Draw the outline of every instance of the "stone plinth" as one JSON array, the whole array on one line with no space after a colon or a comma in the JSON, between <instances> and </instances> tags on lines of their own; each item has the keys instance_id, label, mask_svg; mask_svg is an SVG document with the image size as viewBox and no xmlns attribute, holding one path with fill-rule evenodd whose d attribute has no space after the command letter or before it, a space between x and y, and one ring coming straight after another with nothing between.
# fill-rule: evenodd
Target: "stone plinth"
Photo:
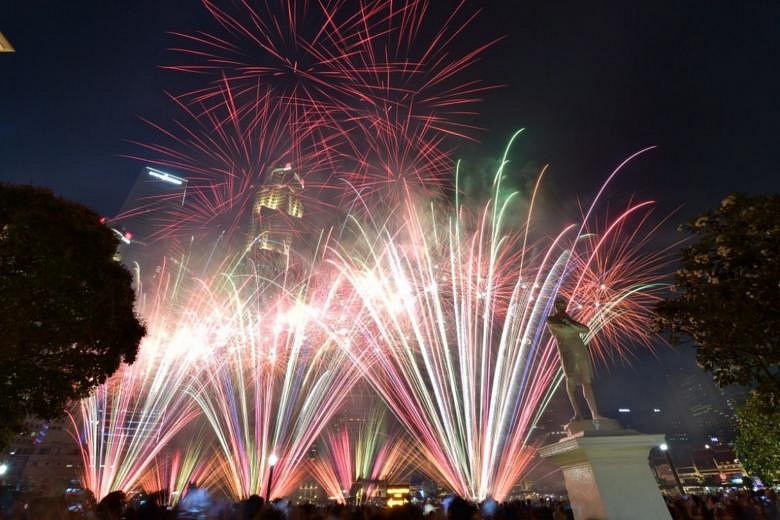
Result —
<instances>
[{"instance_id":1,"label":"stone plinth","mask_svg":"<svg viewBox=\"0 0 780 520\"><path fill-rule=\"evenodd\" d=\"M581 421L587 425L569 424L571 431L576 426L586 426L586 429L540 449L539 454L561 467L575 520L650 520L669 519L670 515L661 494L648 462L649 451L664 442L664 435L646 435L630 430L615 429L611 425L590 425L591 421Z\"/></svg>"},{"instance_id":2,"label":"stone plinth","mask_svg":"<svg viewBox=\"0 0 780 520\"><path fill-rule=\"evenodd\" d=\"M583 420L573 421L564 426L564 430L571 436L590 435L595 435L599 432L604 435L615 435L636 434L636 431L622 429L618 421L614 419L604 417L594 420Z\"/></svg>"}]
</instances>

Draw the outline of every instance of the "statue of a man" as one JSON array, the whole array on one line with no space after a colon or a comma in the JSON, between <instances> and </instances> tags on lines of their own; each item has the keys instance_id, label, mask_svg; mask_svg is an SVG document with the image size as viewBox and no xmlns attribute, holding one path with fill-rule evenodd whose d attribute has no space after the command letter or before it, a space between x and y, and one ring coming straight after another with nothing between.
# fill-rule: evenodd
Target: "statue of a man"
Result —
<instances>
[{"instance_id":1,"label":"statue of a man","mask_svg":"<svg viewBox=\"0 0 780 520\"><path fill-rule=\"evenodd\" d=\"M590 329L585 325L576 321L565 312L569 302L564 298L558 296L554 303L555 314L551 314L547 320L548 327L556 341L564 373L567 393L575 414L571 422L582 420L581 408L577 401L575 393L577 385L581 387L593 421L603 419L598 413L596 399L592 388L593 370L591 360L586 346L581 336L588 333Z\"/></svg>"}]
</instances>

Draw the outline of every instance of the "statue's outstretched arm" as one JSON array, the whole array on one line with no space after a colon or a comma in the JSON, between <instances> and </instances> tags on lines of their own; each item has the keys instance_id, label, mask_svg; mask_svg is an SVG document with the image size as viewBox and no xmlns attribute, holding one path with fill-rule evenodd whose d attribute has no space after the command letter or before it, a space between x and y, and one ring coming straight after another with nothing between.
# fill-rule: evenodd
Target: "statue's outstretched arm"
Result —
<instances>
[{"instance_id":1,"label":"statue's outstretched arm","mask_svg":"<svg viewBox=\"0 0 780 520\"><path fill-rule=\"evenodd\" d=\"M567 323L577 329L578 332L585 334L589 333L590 331L589 327L586 325L577 321L569 316L568 315L566 319Z\"/></svg>"},{"instance_id":2,"label":"statue's outstretched arm","mask_svg":"<svg viewBox=\"0 0 780 520\"><path fill-rule=\"evenodd\" d=\"M590 332L590 328L586 325L582 323L578 322L575 322L580 333L586 334Z\"/></svg>"}]
</instances>

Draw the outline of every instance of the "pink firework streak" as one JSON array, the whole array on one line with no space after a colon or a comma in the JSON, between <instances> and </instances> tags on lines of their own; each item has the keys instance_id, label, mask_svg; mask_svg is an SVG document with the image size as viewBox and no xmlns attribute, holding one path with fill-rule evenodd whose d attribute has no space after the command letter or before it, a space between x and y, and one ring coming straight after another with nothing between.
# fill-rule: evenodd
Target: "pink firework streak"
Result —
<instances>
[{"instance_id":1,"label":"pink firework streak","mask_svg":"<svg viewBox=\"0 0 780 520\"><path fill-rule=\"evenodd\" d=\"M209 84L178 96L183 102L215 107L227 103L221 92L227 83L239 103L252 103L258 83L269 87L282 110L292 113L306 112L314 119L327 122L346 138L340 170L350 184L369 193L402 178L434 193L449 180L451 145L445 145L445 137L470 138L477 128L468 121L476 115L474 107L491 87L465 76L496 39L467 50L458 50L460 37L470 30L479 12L469 12L464 2L457 3L437 22L430 2L422 0L395 1L391 0L331 1L312 3L305 1L245 1L222 5L206 0L202 3L220 26L218 31L202 31L194 34L174 33L184 44L174 49L185 61L167 68L210 78Z\"/></svg>"},{"instance_id":2,"label":"pink firework streak","mask_svg":"<svg viewBox=\"0 0 780 520\"><path fill-rule=\"evenodd\" d=\"M553 239L530 244L527 233L533 228L531 219L520 226L526 233L515 233L506 223L514 194L489 203L474 219L459 203L450 216L435 208L421 211L412 201L399 209L397 217L370 231L361 227L368 256L344 253L334 262L364 302L362 339L366 350L376 353L373 363L360 363L363 372L419 445L448 486L458 494L478 501L490 496L502 501L534 460L533 428L562 379L557 353L545 325L552 301L559 292L569 295L577 308L574 316L590 325L592 351L599 359L625 353L622 340L649 344L651 306L657 296L668 256L641 254L655 225L647 226L650 203L633 203L605 227L591 228L592 207L583 224L564 227ZM493 187L500 194L506 153ZM519 248L521 257L509 264L504 259L517 257L505 251Z\"/></svg>"},{"instance_id":3,"label":"pink firework streak","mask_svg":"<svg viewBox=\"0 0 780 520\"><path fill-rule=\"evenodd\" d=\"M165 261L144 290L139 271L136 285L140 296L139 312L145 319L149 332L142 342L137 360L131 366L124 366L91 396L81 401L71 417L74 438L81 449L84 467L83 483L99 500L111 491L136 489L140 481L161 452L183 428L199 415L196 405L185 390L197 378L212 347L215 322L208 312L207 300L198 287L180 288L183 266L169 270L170 262Z\"/></svg>"},{"instance_id":4,"label":"pink firework streak","mask_svg":"<svg viewBox=\"0 0 780 520\"><path fill-rule=\"evenodd\" d=\"M218 340L221 352L191 390L192 397L198 405L215 437L225 483L230 494L236 498L245 498L253 494L265 495L273 466L272 497L287 496L303 476L302 462L309 450L358 379L359 370L331 335L349 336L347 316L343 313L338 284L332 284L325 270L318 271L317 285L311 277L292 287L278 287L237 263L235 270L223 273L223 283L209 285L223 318ZM323 322L344 324L332 334Z\"/></svg>"},{"instance_id":5,"label":"pink firework streak","mask_svg":"<svg viewBox=\"0 0 780 520\"><path fill-rule=\"evenodd\" d=\"M317 214L324 208L323 190L331 189L327 181L335 167L332 162L334 141L339 133L311 113L291 114L281 108L270 90L258 87L252 92L252 101L236 102L232 89L224 81L218 93L223 102L216 107L188 106L171 97L184 116L165 126L150 122L162 138L159 144L135 143L141 150L129 157L187 179L184 195L180 192L152 196L136 202L131 209L116 217L116 221L146 219L152 225L151 241L163 238L198 236L201 240L204 234L223 232L230 236L248 228L253 202L272 169L287 166L299 176L303 185L301 196L307 212ZM307 227L305 220L298 225L299 230Z\"/></svg>"},{"instance_id":6,"label":"pink firework streak","mask_svg":"<svg viewBox=\"0 0 780 520\"><path fill-rule=\"evenodd\" d=\"M204 449L203 437L199 436L194 441L190 440L185 450L177 449L172 450L168 449L156 458L155 462L149 470L139 481L139 487L147 494L160 494L161 502L168 506L176 506L188 493L193 486L208 489L213 492L221 487L221 480L222 474L219 470L218 461L209 450Z\"/></svg>"},{"instance_id":7,"label":"pink firework streak","mask_svg":"<svg viewBox=\"0 0 780 520\"><path fill-rule=\"evenodd\" d=\"M357 427L345 424L338 428L324 433L319 446L319 457L308 461L307 470L333 500L344 504L350 496L357 504L376 496L380 483L397 482L407 479L412 471L431 472L429 465L415 445L399 428L389 427L384 415L384 411L380 408Z\"/></svg>"}]
</instances>

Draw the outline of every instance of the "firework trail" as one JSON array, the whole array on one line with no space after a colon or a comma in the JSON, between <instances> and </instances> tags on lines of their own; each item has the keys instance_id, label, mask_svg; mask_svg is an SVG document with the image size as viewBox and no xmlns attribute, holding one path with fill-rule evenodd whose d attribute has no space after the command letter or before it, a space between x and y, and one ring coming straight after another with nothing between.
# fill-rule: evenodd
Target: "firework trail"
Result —
<instances>
[{"instance_id":1,"label":"firework trail","mask_svg":"<svg viewBox=\"0 0 780 520\"><path fill-rule=\"evenodd\" d=\"M83 483L99 499L112 491L137 489L162 452L173 442L180 431L200 415L199 407L188 391L217 358L225 354L225 316L217 290L222 279L219 274L212 279L193 276L195 262L191 251L177 258L163 257L160 265L148 273L142 272L139 265L135 265L138 312L146 321L148 333L140 345L138 358L132 365L124 366L91 396L81 401L70 417L73 435L81 450L84 470ZM230 255L210 269L219 273L231 269L236 260Z\"/></svg>"},{"instance_id":2,"label":"firework trail","mask_svg":"<svg viewBox=\"0 0 780 520\"><path fill-rule=\"evenodd\" d=\"M504 497L533 459L532 428L562 380L555 347L544 326L551 300L559 293L569 296L575 317L592 328L587 340L597 361L629 356L631 343L649 344L647 312L654 303L667 251L646 253L656 224L650 202L632 203L611 219L599 221L590 206L579 225L567 226L551 239L531 237L534 192L527 219L513 231L506 221L514 196L496 198L474 215L456 198L454 212L442 206L442 193L451 192L452 139L469 138L477 130L469 121L488 86L464 77L494 41L460 52L456 43L476 18L459 1L441 23L430 23L431 2L421 0L240 1L221 6L202 0L220 30L177 35L182 63L168 67L207 80L205 85L170 97L182 116L166 124L148 123L159 131L159 143L138 143L132 158L184 177L186 192L148 197L116 219L149 219L152 241L170 240L185 252L187 241L219 238L201 269L193 269L186 254L153 276L152 291L140 291L149 331L136 364L123 369L82 404L73 422L84 458L85 484L98 498L115 489L132 489L155 481L180 490L179 476L200 472L202 451L170 456L164 473L151 477L148 468L186 425L200 417L216 440L215 472L234 498L265 493L269 483L271 454L277 457L271 495L286 495L303 474L306 451L316 442L360 374L366 377L408 431L416 448L397 442L378 443L377 430L325 434L325 460L307 465L314 476L338 498L358 479L390 478L411 462L431 465L425 471L467 498ZM303 275L282 264L283 277L268 276L259 259L245 252L256 239L250 226L257 195L273 170L288 169L300 175L302 204L316 216L289 227L304 237L332 222L321 217L346 199L358 242L334 246ZM494 185L499 194L506 153Z\"/></svg>"},{"instance_id":3,"label":"firework trail","mask_svg":"<svg viewBox=\"0 0 780 520\"><path fill-rule=\"evenodd\" d=\"M204 448L203 437L199 436L183 451L179 449L167 450L156 458L155 462L147 472L139 481L139 486L146 494L161 493L165 505L173 507L185 497L192 486L213 490L221 487L221 472L217 461L208 450Z\"/></svg>"},{"instance_id":4,"label":"firework trail","mask_svg":"<svg viewBox=\"0 0 780 520\"><path fill-rule=\"evenodd\" d=\"M302 476L301 462L357 380L360 373L320 321L326 320L343 323L340 334L344 337L349 334L345 314L339 318L341 297L336 291L338 283L328 288L326 272L318 271L322 285L314 287L310 278L292 287L275 287L266 279L251 271L226 273L221 287L210 286L213 292L222 296L218 303L223 316L220 342L223 346L223 354L217 357L190 392L215 436L228 491L234 498L245 498L253 494L264 495L268 487L272 456L276 458L270 492L271 496L286 496Z\"/></svg>"},{"instance_id":5,"label":"firework trail","mask_svg":"<svg viewBox=\"0 0 780 520\"><path fill-rule=\"evenodd\" d=\"M324 202L318 196L330 186L327 181L332 169L333 141L338 135L338 129L326 128L325 123L308 114L291 115L280 109L278 102L269 89L258 87L254 89L251 103L237 103L231 88L223 83L218 93L223 102L216 107L188 106L171 97L183 116L164 126L147 121L163 138L157 144L134 142L140 150L129 157L179 175L186 174L186 191L151 196L136 202L131 209L115 217L115 222L133 219L136 224L148 220L153 231L148 238L153 241L175 237L189 238L195 234L201 242L211 238L209 234L222 233L227 238L248 228L253 202L258 191L268 180L268 173L272 170L289 164L305 185L302 194L307 210L322 211ZM296 227L302 228L306 221L296 222Z\"/></svg>"},{"instance_id":6,"label":"firework trail","mask_svg":"<svg viewBox=\"0 0 780 520\"><path fill-rule=\"evenodd\" d=\"M244 2L222 5L203 0L203 4L218 24L218 30L190 34L172 33L183 43L173 50L183 61L165 68L207 77L209 84L177 96L183 103L217 107L230 103L221 92L228 86L236 103L252 105L258 83L270 88L279 107L296 120L299 113L320 122L342 138L342 164L338 171L350 184L366 191L364 198L403 179L433 193L451 179L451 147L444 144L445 137L468 138L478 129L469 121L476 113L474 109L485 92L495 87L467 78L467 73L497 39L463 51L457 42L471 29L478 12L470 12L462 1L456 4L438 21L428 0L361 0L357 2L333 0L315 3L304 1L274 1Z\"/></svg>"},{"instance_id":7,"label":"firework trail","mask_svg":"<svg viewBox=\"0 0 780 520\"><path fill-rule=\"evenodd\" d=\"M319 444L318 457L308 461L307 467L308 471L332 499L345 504L352 491L357 504L374 497L379 490L379 482L401 481L407 478L413 470L425 472L427 465L421 453L402 431L389 427L384 410L380 408L372 414L356 428L344 424L340 428L325 432Z\"/></svg>"},{"instance_id":8,"label":"firework trail","mask_svg":"<svg viewBox=\"0 0 780 520\"><path fill-rule=\"evenodd\" d=\"M142 291L140 300L149 304L140 306L139 313L146 319L149 332L140 345L138 357L134 364L123 367L91 396L81 401L75 413L71 415L72 433L82 452L84 472L83 483L99 500L111 491L134 489L162 449L189 423L198 415L197 407L182 389L187 387L197 375L208 352L214 332L207 316L201 314L200 296L180 294L181 268L170 270L165 262L160 271L153 279L155 283L147 301ZM177 314L178 307L185 310Z\"/></svg>"},{"instance_id":9,"label":"firework trail","mask_svg":"<svg viewBox=\"0 0 780 520\"><path fill-rule=\"evenodd\" d=\"M446 144L446 136L428 123L414 124L410 117L396 110L382 113L366 114L360 122L361 128L359 133L344 134L344 138L348 143L347 160L336 163L343 169L338 176L346 181L350 188L343 193L342 200L355 199L356 192L361 203L352 206L358 211L379 206L396 204L404 199L407 186L415 186L428 197L438 199L451 191L452 180L451 175L454 165L451 155L453 148Z\"/></svg>"},{"instance_id":10,"label":"firework trail","mask_svg":"<svg viewBox=\"0 0 780 520\"><path fill-rule=\"evenodd\" d=\"M138 270L137 283L141 297L140 314L147 319L149 334L142 344L138 358L81 403L72 423L84 457L84 484L100 498L111 491L137 489L161 453L190 421L200 417L208 427L204 434L216 439L213 469L230 495L239 498L265 493L271 453L278 456L272 494L283 497L297 481L302 471L300 462L360 375L320 321L326 319L341 325L337 332L344 338L350 333L346 315L338 317L341 305L349 302L336 292L338 283L329 287L326 271L317 270L322 290L307 276L287 287L260 274L258 267L246 251L234 255L229 249L228 256L209 254L204 266L187 254L174 261L167 258L147 283Z\"/></svg>"},{"instance_id":11,"label":"firework trail","mask_svg":"<svg viewBox=\"0 0 780 520\"><path fill-rule=\"evenodd\" d=\"M358 226L369 254L362 258L344 252L335 262L365 305L362 338L368 349L376 353L373 363L360 363L365 375L407 429L449 487L459 494L479 501L490 495L501 501L533 460L532 429L560 381L560 363L545 325L551 302L559 291L570 296L577 307L576 318L589 324L599 340L589 339L597 357L605 357L619 339L648 342L650 310L665 261L664 255L642 256L641 249L648 241L642 229L647 222L648 203L632 204L605 229L590 229L591 222L565 227L551 240L529 243L533 205L522 234L511 231L505 222L514 194L489 203L473 218L457 200L453 215L443 215L438 207L420 210L412 201L399 210L399 221L376 222L374 228ZM507 153L495 178L495 193L499 193Z\"/></svg>"}]
</instances>

